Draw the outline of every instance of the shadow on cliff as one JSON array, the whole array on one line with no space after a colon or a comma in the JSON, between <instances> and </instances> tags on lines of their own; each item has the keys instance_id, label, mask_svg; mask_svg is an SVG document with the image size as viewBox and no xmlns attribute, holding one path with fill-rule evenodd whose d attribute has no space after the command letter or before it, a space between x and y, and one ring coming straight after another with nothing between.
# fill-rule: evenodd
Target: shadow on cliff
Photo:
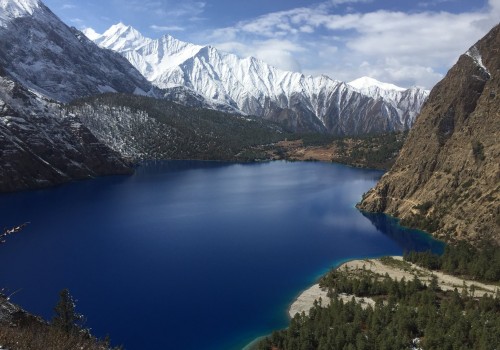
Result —
<instances>
[{"instance_id":1,"label":"shadow on cliff","mask_svg":"<svg viewBox=\"0 0 500 350\"><path fill-rule=\"evenodd\" d=\"M431 250L433 253L442 254L444 250L445 244L444 242L436 240L430 235L422 231L414 229L410 229L402 226L399 224L399 220L390 216L385 214L360 211L362 215L369 219L370 221L378 231L394 240L398 245L406 249L406 250L423 251Z\"/></svg>"}]
</instances>

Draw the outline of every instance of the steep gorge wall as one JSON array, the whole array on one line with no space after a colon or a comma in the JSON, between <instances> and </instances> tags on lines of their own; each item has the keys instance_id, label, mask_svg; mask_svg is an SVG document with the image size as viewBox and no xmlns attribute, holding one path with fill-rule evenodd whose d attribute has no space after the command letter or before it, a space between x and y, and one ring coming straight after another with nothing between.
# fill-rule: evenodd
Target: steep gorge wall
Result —
<instances>
[{"instance_id":1,"label":"steep gorge wall","mask_svg":"<svg viewBox=\"0 0 500 350\"><path fill-rule=\"evenodd\" d=\"M500 34L500 25L497 25L482 39L475 44L467 53L462 55L443 80L435 86L414 125L396 163L374 188L364 195L357 208L372 212L384 212L402 219L403 224L423 229L449 241L461 239L473 242L483 237L491 237L500 244Z\"/></svg>"}]
</instances>

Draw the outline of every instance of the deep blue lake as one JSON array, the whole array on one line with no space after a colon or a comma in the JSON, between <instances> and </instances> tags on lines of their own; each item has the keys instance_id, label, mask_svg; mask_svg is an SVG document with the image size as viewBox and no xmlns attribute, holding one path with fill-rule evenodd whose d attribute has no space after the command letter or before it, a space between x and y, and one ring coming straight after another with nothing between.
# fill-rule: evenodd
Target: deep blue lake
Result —
<instances>
[{"instance_id":1,"label":"deep blue lake","mask_svg":"<svg viewBox=\"0 0 500 350\"><path fill-rule=\"evenodd\" d=\"M299 293L330 268L347 259L401 253L406 249L441 251L443 245L420 232L400 228L396 221L383 215L369 215L359 212L354 206L364 192L373 186L383 173L378 171L357 169L335 164L300 162L276 162L253 164L181 161L145 162L133 176L118 176L73 183L49 189L0 196L0 225L7 227L30 221L30 225L21 233L8 238L7 244L0 246L0 286L15 294L12 300L50 320L60 290L67 287L77 300L77 311L87 316L87 324L97 336L110 335L114 345L123 344L128 350L171 349L208 349L227 350L240 349L253 339L287 325L287 307Z\"/></svg>"}]
</instances>

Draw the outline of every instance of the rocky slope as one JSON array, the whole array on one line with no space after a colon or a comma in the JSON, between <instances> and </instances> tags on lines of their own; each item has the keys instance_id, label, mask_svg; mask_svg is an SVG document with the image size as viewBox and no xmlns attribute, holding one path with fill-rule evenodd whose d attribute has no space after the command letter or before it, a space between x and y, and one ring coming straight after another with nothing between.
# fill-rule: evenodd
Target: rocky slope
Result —
<instances>
[{"instance_id":1,"label":"rocky slope","mask_svg":"<svg viewBox=\"0 0 500 350\"><path fill-rule=\"evenodd\" d=\"M404 224L424 229L446 240L462 239L474 242L483 237L491 237L500 243L500 104L500 27L498 24L482 39L462 55L443 80L434 87L405 144L396 163L374 188L367 193L358 207L363 210L387 213L403 219Z\"/></svg>"},{"instance_id":2,"label":"rocky slope","mask_svg":"<svg viewBox=\"0 0 500 350\"><path fill-rule=\"evenodd\" d=\"M102 142L126 158L133 160L148 159L191 159L214 160L233 160L244 161L253 160L255 156L246 151L253 145L270 144L291 136L278 125L258 118L252 118L201 108L190 108L170 101L150 98L142 96L110 93L74 101L65 109L68 115L79 119Z\"/></svg>"},{"instance_id":3,"label":"rocky slope","mask_svg":"<svg viewBox=\"0 0 500 350\"><path fill-rule=\"evenodd\" d=\"M74 179L82 179L102 175L131 173L130 169L118 155L96 139L94 135L76 118L64 116L58 104L29 91L20 84L12 80L0 66L0 192L12 191L44 187L65 182Z\"/></svg>"},{"instance_id":4,"label":"rocky slope","mask_svg":"<svg viewBox=\"0 0 500 350\"><path fill-rule=\"evenodd\" d=\"M46 96L62 102L67 102L75 98L113 91L142 94L153 94L153 87L131 64L120 55L108 50L102 50L78 30L68 27L39 0L1 0L0 5L0 63L10 75L25 86Z\"/></svg>"},{"instance_id":5,"label":"rocky slope","mask_svg":"<svg viewBox=\"0 0 500 350\"><path fill-rule=\"evenodd\" d=\"M338 135L374 133L409 129L429 92L418 88L404 89L374 81L363 80L351 85L322 76L317 77L307 76L300 73L279 70L254 57L240 58L233 54L222 52L211 46L201 46L183 42L167 35L157 39L146 38L132 27L120 23L113 26L100 36L90 29L86 34L102 47L117 51L130 61L147 79L160 88L168 89L182 87L204 97L217 108L224 107L245 114L258 116L283 123L295 131L314 131L327 132ZM378 87L368 91L374 83Z\"/></svg>"}]
</instances>

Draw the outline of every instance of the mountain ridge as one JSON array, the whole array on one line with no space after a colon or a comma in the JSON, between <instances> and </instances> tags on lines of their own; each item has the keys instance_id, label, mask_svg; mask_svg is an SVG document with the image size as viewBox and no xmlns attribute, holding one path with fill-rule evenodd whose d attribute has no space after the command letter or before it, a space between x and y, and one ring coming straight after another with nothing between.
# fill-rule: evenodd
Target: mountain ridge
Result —
<instances>
[{"instance_id":1,"label":"mountain ridge","mask_svg":"<svg viewBox=\"0 0 500 350\"><path fill-rule=\"evenodd\" d=\"M289 126L310 131L330 132L336 134L354 134L408 129L413 123L416 114L427 97L428 92L419 88L404 89L387 84L380 83L378 89L368 92L324 75L315 77L295 72L283 71L253 57L241 58L231 53L223 52L209 45L205 46L195 45L178 40L169 35L156 39L147 38L130 26L118 23L100 35L89 29L85 31L101 47L115 50L120 53L157 87L167 89L175 87L185 87L203 96L210 101L226 105L244 114L260 116L275 121L285 121ZM360 122L355 125L350 114L354 114ZM368 127L371 121L374 127Z\"/></svg>"},{"instance_id":2,"label":"mountain ridge","mask_svg":"<svg viewBox=\"0 0 500 350\"><path fill-rule=\"evenodd\" d=\"M101 49L79 31L66 25L39 0L1 0L0 7L0 64L10 76L28 88L60 102L68 102L72 99L110 91L154 95L158 90L138 72L126 59L112 51Z\"/></svg>"},{"instance_id":3,"label":"mountain ridge","mask_svg":"<svg viewBox=\"0 0 500 350\"><path fill-rule=\"evenodd\" d=\"M84 179L98 176L116 174L130 174L132 170L119 155L98 141L96 137L81 123L79 119L65 116L58 103L30 91L7 76L5 71L0 67L0 192L17 191L50 186L76 179Z\"/></svg>"}]
</instances>

